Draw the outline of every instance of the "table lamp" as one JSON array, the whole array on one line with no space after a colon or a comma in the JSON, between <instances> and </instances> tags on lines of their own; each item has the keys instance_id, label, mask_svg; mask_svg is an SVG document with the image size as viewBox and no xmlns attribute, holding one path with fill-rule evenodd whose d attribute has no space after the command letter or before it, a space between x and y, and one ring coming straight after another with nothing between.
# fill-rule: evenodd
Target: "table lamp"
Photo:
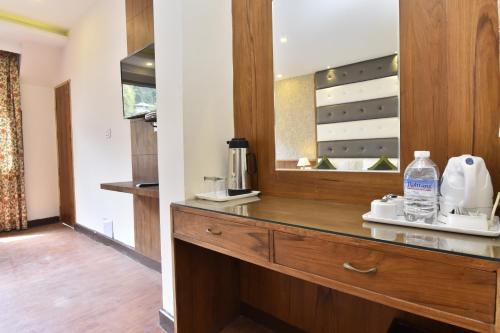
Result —
<instances>
[{"instance_id":1,"label":"table lamp","mask_svg":"<svg viewBox=\"0 0 500 333\"><path fill-rule=\"evenodd\" d=\"M311 166L309 159L307 157L303 157L301 158L300 158L297 164L297 167L300 167L301 170L304 170Z\"/></svg>"}]
</instances>

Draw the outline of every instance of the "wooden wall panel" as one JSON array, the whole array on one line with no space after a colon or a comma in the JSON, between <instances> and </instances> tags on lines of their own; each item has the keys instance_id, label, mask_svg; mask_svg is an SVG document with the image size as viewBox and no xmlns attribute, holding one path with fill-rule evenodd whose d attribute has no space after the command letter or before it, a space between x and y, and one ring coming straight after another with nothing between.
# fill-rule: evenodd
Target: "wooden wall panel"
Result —
<instances>
[{"instance_id":1,"label":"wooden wall panel","mask_svg":"<svg viewBox=\"0 0 500 333\"><path fill-rule=\"evenodd\" d=\"M154 42L154 28L153 5L153 0L126 0L127 47L129 54L133 53L138 50Z\"/></svg>"},{"instance_id":2,"label":"wooden wall panel","mask_svg":"<svg viewBox=\"0 0 500 333\"><path fill-rule=\"evenodd\" d=\"M142 119L135 119L131 121L131 125L133 129L131 133L131 143L132 155L148 154L149 155L157 154L157 136L153 129L151 123L147 123Z\"/></svg>"},{"instance_id":3,"label":"wooden wall panel","mask_svg":"<svg viewBox=\"0 0 500 333\"><path fill-rule=\"evenodd\" d=\"M496 1L480 0L477 5L464 10L473 10L474 16L481 18L476 22L474 38L470 38L474 41L472 54L481 56L475 57L473 79L472 109L474 113L474 121L473 154L484 158L491 175L495 190L500 192L500 140L499 136L500 112L500 82L495 74L500 72L498 60L499 56L498 47L499 36L498 15ZM467 6L471 6L471 2L466 2Z\"/></svg>"},{"instance_id":4,"label":"wooden wall panel","mask_svg":"<svg viewBox=\"0 0 500 333\"><path fill-rule=\"evenodd\" d=\"M126 10L127 20L133 18L138 15L142 12L147 8L152 8L153 4L153 0L125 0L126 6Z\"/></svg>"},{"instance_id":5,"label":"wooden wall panel","mask_svg":"<svg viewBox=\"0 0 500 333\"><path fill-rule=\"evenodd\" d=\"M401 88L401 162L403 169L400 174L332 173L275 171L272 42L272 0L233 0L233 42L235 135L249 139L251 148L256 154L258 161L258 187L265 193L273 195L334 200L345 202L369 202L374 198L391 192L402 193L402 174L406 165L413 160L413 150L430 150L433 158L443 172L449 157L470 153L484 157L492 175L496 190L500 190L500 141L498 133L500 123L499 106L499 96L500 75L498 65L498 16L496 0L400 0L400 66Z\"/></svg>"},{"instance_id":6,"label":"wooden wall panel","mask_svg":"<svg viewBox=\"0 0 500 333\"><path fill-rule=\"evenodd\" d=\"M158 181L157 135L150 123L145 123L143 119L130 120L131 131L132 177L134 182L149 181ZM160 261L161 256L160 235L159 199L134 195L134 213L135 247L137 251L155 260ZM153 0L126 0L127 49L129 54L133 53L154 42L154 31Z\"/></svg>"},{"instance_id":7,"label":"wooden wall panel","mask_svg":"<svg viewBox=\"0 0 500 333\"><path fill-rule=\"evenodd\" d=\"M149 182L156 182L158 179L158 156L155 154L152 155L144 154L142 155L138 155L132 156L132 168L133 174L132 174L134 182L142 182L140 181Z\"/></svg>"},{"instance_id":8,"label":"wooden wall panel","mask_svg":"<svg viewBox=\"0 0 500 333\"><path fill-rule=\"evenodd\" d=\"M497 4L495 0L461 1L446 1L447 7L448 35L447 34L449 55L448 60L448 157L454 156L465 153L469 153L483 157L492 176L496 191L500 191L500 140L499 136L500 112L500 85L497 74L500 70L498 64L498 17Z\"/></svg>"},{"instance_id":9,"label":"wooden wall panel","mask_svg":"<svg viewBox=\"0 0 500 333\"><path fill-rule=\"evenodd\" d=\"M144 122L143 119L136 119L131 121L132 158L133 178L134 181L157 181L158 177L157 156L157 136L150 124ZM154 33L153 0L126 0L127 26L127 42L129 54L132 53L154 42Z\"/></svg>"},{"instance_id":10,"label":"wooden wall panel","mask_svg":"<svg viewBox=\"0 0 500 333\"><path fill-rule=\"evenodd\" d=\"M424 1L405 1L400 1L400 71L401 85L400 106L401 128L401 165L403 169L414 159L413 152L417 150L430 150L432 159L442 171L448 159L447 148L448 125L447 106L447 68L446 21L446 6L445 1L438 0ZM402 175L401 180L398 193L402 191Z\"/></svg>"},{"instance_id":11,"label":"wooden wall panel","mask_svg":"<svg viewBox=\"0 0 500 333\"><path fill-rule=\"evenodd\" d=\"M445 82L448 90L441 92L447 99L448 120L446 128L448 132L448 146L447 150L449 156L458 156L465 152L472 153L474 125L473 100L471 87L473 83L474 71L461 71L453 70L462 66L465 68L473 68L474 64L474 59L466 50L474 47L475 40L475 36L471 35L474 30L473 25L477 23L469 19L469 10L472 10L471 6L461 1L454 1L447 4L447 21L448 23L447 36L442 36L441 40L447 40L448 44L442 43L445 47L444 51L453 47L462 52L453 52L447 59L447 74L448 80ZM465 4L467 8L462 9L462 8ZM442 26L445 27L444 21Z\"/></svg>"},{"instance_id":12,"label":"wooden wall panel","mask_svg":"<svg viewBox=\"0 0 500 333\"><path fill-rule=\"evenodd\" d=\"M134 195L134 220L135 242L135 249L142 254L150 258L160 262L161 258L160 232L159 213L159 199L144 196Z\"/></svg>"},{"instance_id":13,"label":"wooden wall panel","mask_svg":"<svg viewBox=\"0 0 500 333\"><path fill-rule=\"evenodd\" d=\"M131 121L132 158L133 181L158 181L158 168L157 145L157 135L150 123L146 123L143 119L136 119Z\"/></svg>"},{"instance_id":14,"label":"wooden wall panel","mask_svg":"<svg viewBox=\"0 0 500 333\"><path fill-rule=\"evenodd\" d=\"M263 84L268 83L269 68L269 64L254 63L255 56L255 52L259 52L260 58L264 61L271 61L272 67L272 50L265 46L269 41L263 38L260 42L261 48L259 49L254 38L254 32L259 29L258 25L261 20L249 20L247 19L258 17L266 21L267 25L261 33L262 36L271 23L268 11L268 2L264 1L240 0L241 1L233 0L232 6L233 24L233 92L234 96L233 100L235 137L242 137L247 139L250 144L249 151L257 154L258 150L258 145L257 102L269 103L267 99L262 100L257 97L258 90L256 85L258 80ZM258 176L253 176L252 181L253 188L258 188ZM241 52L248 52L245 57L240 57ZM238 23L235 22L240 19L246 20ZM258 162L260 167L264 163ZM270 74L272 80L272 71ZM260 107L266 107L266 104ZM262 66L257 69L258 65Z\"/></svg>"}]
</instances>

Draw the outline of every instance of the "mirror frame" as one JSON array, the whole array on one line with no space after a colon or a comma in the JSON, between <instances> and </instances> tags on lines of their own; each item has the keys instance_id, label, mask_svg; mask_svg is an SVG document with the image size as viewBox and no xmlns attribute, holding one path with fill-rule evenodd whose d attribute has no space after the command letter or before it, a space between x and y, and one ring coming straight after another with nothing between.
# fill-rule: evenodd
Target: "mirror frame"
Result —
<instances>
[{"instance_id":1,"label":"mirror frame","mask_svg":"<svg viewBox=\"0 0 500 333\"><path fill-rule=\"evenodd\" d=\"M495 189L500 191L500 142L498 135L500 120L500 80L498 38L498 13L497 0L484 0L459 2L452 0L400 1L400 114L401 126L400 147L401 169L399 173L303 172L275 170L273 46L272 35L272 0L232 0L233 24L233 57L235 136L249 139L251 150L257 155L258 173L254 180L254 187L269 195L330 200L349 203L366 203L387 193L401 193L404 168L411 161L415 150L430 150L433 159L442 171L450 157L468 153L483 157L493 178Z\"/></svg>"}]
</instances>

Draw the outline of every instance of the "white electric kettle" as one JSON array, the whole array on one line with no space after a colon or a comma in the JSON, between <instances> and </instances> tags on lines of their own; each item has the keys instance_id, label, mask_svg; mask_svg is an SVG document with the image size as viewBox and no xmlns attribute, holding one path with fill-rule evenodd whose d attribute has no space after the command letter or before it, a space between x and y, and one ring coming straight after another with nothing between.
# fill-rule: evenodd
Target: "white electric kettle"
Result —
<instances>
[{"instance_id":1,"label":"white electric kettle","mask_svg":"<svg viewBox=\"0 0 500 333\"><path fill-rule=\"evenodd\" d=\"M443 174L441 186L441 198L440 203L441 214L446 216L453 211L457 211L462 214L476 214L480 213L489 214L491 211L493 203L493 188L490 175L482 158L469 155L461 155L463 156L451 158Z\"/></svg>"}]
</instances>

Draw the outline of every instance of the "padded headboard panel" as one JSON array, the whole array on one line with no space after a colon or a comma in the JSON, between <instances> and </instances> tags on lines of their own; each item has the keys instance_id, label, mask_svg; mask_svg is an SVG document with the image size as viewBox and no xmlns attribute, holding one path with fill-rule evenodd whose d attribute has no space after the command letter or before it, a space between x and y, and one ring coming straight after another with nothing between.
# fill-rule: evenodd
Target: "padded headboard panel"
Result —
<instances>
[{"instance_id":1,"label":"padded headboard panel","mask_svg":"<svg viewBox=\"0 0 500 333\"><path fill-rule=\"evenodd\" d=\"M399 84L397 54L339 67L315 73L316 86L317 124L317 150L318 158L325 156L331 159L378 159L383 156L395 159L399 158L399 137L400 133L399 106Z\"/></svg>"},{"instance_id":2,"label":"padded headboard panel","mask_svg":"<svg viewBox=\"0 0 500 333\"><path fill-rule=\"evenodd\" d=\"M343 85L317 90L316 91L317 106L319 107L329 105L347 103L367 100L388 97L398 96L399 92L399 80L397 76L389 77L367 81L359 82Z\"/></svg>"},{"instance_id":3,"label":"padded headboard panel","mask_svg":"<svg viewBox=\"0 0 500 333\"><path fill-rule=\"evenodd\" d=\"M389 56L338 67L318 72L315 75L316 85L316 89L320 89L357 82L366 81L386 77L398 75L398 62L397 55L395 54Z\"/></svg>"},{"instance_id":4,"label":"padded headboard panel","mask_svg":"<svg viewBox=\"0 0 500 333\"><path fill-rule=\"evenodd\" d=\"M392 118L387 118L366 120L352 121L339 123L323 124L317 126L317 141L323 141L348 140L395 137L399 137L400 126L398 117L394 117Z\"/></svg>"},{"instance_id":5,"label":"padded headboard panel","mask_svg":"<svg viewBox=\"0 0 500 333\"><path fill-rule=\"evenodd\" d=\"M331 105L319 107L317 109L317 123L322 124L344 122L361 120L385 118L394 117L398 117L398 97L394 96L394 97L383 98L363 101L348 103Z\"/></svg>"},{"instance_id":6,"label":"padded headboard panel","mask_svg":"<svg viewBox=\"0 0 500 333\"><path fill-rule=\"evenodd\" d=\"M318 156L325 156L331 158L379 158L380 156L384 156L392 158L397 158L399 149L399 138L384 138L382 139L347 140L335 141L326 141L318 143Z\"/></svg>"}]
</instances>

